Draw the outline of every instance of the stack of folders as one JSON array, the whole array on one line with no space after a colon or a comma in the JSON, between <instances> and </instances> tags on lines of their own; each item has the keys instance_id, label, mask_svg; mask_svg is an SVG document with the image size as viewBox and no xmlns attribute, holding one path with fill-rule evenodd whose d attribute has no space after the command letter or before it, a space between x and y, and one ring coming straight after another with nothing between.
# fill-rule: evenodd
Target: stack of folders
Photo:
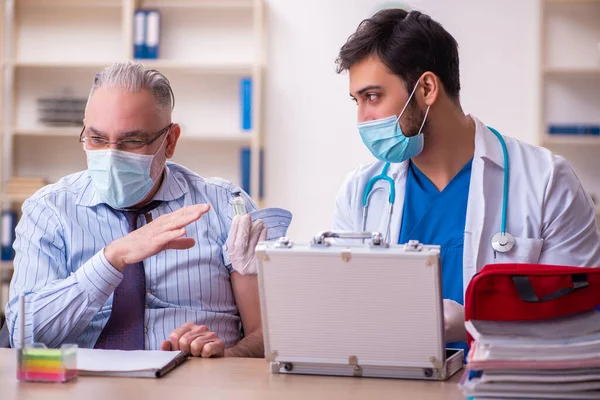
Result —
<instances>
[{"instance_id":1,"label":"stack of folders","mask_svg":"<svg viewBox=\"0 0 600 400\"><path fill-rule=\"evenodd\" d=\"M460 383L461 388L466 396L472 399L600 399L600 312L596 310L586 312L550 320L520 322L470 321L466 323L467 330L474 340L468 356L466 369Z\"/></svg>"}]
</instances>

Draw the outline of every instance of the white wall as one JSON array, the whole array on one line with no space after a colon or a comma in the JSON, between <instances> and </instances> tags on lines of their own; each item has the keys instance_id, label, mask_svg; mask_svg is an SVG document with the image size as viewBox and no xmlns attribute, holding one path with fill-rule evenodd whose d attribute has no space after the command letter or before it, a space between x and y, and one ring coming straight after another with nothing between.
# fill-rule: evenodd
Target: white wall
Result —
<instances>
[{"instance_id":1,"label":"white wall","mask_svg":"<svg viewBox=\"0 0 600 400\"><path fill-rule=\"evenodd\" d=\"M370 0L268 0L270 38L268 68L266 76L266 172L266 205L286 207L294 213L295 219L288 233L295 241L306 241L318 231L330 228L335 196L346 174L358 164L371 161L372 157L363 146L356 128L355 104L349 101L347 75L335 75L334 61L341 46L361 20L373 14L378 4L389 3ZM405 3L429 14L446 28L458 41L461 60L462 101L465 111L475 115L504 134L535 143L538 137L538 71L539 53L538 0L420 0Z\"/></svg>"}]
</instances>

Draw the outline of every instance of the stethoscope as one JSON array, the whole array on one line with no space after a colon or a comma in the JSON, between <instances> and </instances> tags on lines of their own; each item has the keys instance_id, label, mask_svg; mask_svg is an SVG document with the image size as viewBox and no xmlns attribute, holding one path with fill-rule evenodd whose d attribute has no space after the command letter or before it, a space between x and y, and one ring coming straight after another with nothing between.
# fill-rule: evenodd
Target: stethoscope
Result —
<instances>
[{"instance_id":1,"label":"stethoscope","mask_svg":"<svg viewBox=\"0 0 600 400\"><path fill-rule=\"evenodd\" d=\"M506 224L508 197L509 177L509 161L508 152L505 141L501 134L493 128L487 127L497 138L500 143L502 149L504 161L503 192L501 223L500 231L492 236L491 245L495 252L505 253L509 251L514 247L515 241L514 237L506 231ZM387 215L386 227L387 227L384 237L385 242L388 242L388 238L390 234L392 213L395 200L395 182L388 174L390 163L386 163L381 173L369 179L365 187L363 198L362 230L365 232L371 195L380 189L384 190L383 186L373 189L377 181L384 180L389 184L389 191Z\"/></svg>"}]
</instances>

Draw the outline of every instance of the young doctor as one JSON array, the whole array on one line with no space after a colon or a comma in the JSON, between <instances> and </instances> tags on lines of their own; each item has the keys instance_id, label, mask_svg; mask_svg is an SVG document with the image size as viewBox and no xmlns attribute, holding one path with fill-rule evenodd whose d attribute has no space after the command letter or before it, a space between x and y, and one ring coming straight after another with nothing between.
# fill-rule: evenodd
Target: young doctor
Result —
<instances>
[{"instance_id":1,"label":"young doctor","mask_svg":"<svg viewBox=\"0 0 600 400\"><path fill-rule=\"evenodd\" d=\"M362 22L341 49L337 62L338 72L349 71L350 96L357 104L358 130L364 143L378 161L358 167L347 177L336 200L333 229L345 231L380 231L392 243L405 243L410 240L441 246L446 341L464 348L465 334L463 301L466 288L472 276L486 264L508 262L553 264L583 266L600 266L600 234L596 226L594 205L566 160L547 150L505 137L473 116L464 114L459 99L460 84L457 42L440 24L421 12L387 9Z\"/></svg>"}]
</instances>

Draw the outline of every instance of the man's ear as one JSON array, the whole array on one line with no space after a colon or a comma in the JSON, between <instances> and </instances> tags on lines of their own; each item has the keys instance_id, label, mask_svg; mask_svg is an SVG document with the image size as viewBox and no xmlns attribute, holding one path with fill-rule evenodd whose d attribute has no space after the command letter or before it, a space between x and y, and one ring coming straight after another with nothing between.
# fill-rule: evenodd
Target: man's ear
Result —
<instances>
[{"instance_id":1,"label":"man's ear","mask_svg":"<svg viewBox=\"0 0 600 400\"><path fill-rule=\"evenodd\" d=\"M441 83L438 77L434 73L430 72L425 72L420 79L420 88L419 88L422 94L422 99L426 106L432 106L436 101L440 93L441 87Z\"/></svg>"},{"instance_id":2,"label":"man's ear","mask_svg":"<svg viewBox=\"0 0 600 400\"><path fill-rule=\"evenodd\" d=\"M176 146L180 136L181 132L180 126L174 123L167 134L166 143L167 141L166 148L166 158L172 158L175 152Z\"/></svg>"}]
</instances>

